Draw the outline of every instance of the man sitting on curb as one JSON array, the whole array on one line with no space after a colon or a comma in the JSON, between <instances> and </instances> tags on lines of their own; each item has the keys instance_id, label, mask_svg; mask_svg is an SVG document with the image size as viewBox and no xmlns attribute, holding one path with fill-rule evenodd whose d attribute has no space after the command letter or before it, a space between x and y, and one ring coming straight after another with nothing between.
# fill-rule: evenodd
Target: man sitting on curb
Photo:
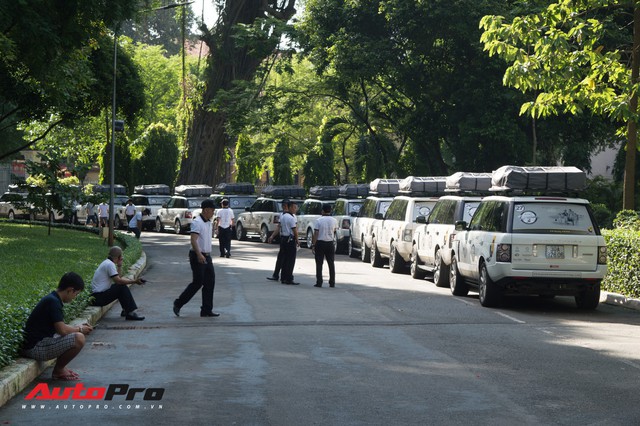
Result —
<instances>
[{"instance_id":1,"label":"man sitting on curb","mask_svg":"<svg viewBox=\"0 0 640 426\"><path fill-rule=\"evenodd\" d=\"M122 310L121 316L124 316L128 320L144 320L145 317L139 316L135 312L137 306L129 289L128 284L144 284L145 280L141 277L135 280L126 279L121 277L121 268L123 259L121 247L116 246L110 247L108 258L100 264L94 274L91 285L92 285L93 306L105 306L117 299L120 303Z\"/></svg>"},{"instance_id":2,"label":"man sitting on curb","mask_svg":"<svg viewBox=\"0 0 640 426\"><path fill-rule=\"evenodd\" d=\"M40 361L45 361L57 358L52 374L54 380L72 381L81 379L78 374L66 367L71 360L75 358L82 349L85 343L85 335L90 334L93 329L90 325L85 323L81 326L71 326L64 323L63 316L63 303L71 302L84 288L85 284L81 277L72 271L63 275L56 290L41 299L28 318L25 328L25 344L22 352L23 356Z\"/></svg>"}]
</instances>

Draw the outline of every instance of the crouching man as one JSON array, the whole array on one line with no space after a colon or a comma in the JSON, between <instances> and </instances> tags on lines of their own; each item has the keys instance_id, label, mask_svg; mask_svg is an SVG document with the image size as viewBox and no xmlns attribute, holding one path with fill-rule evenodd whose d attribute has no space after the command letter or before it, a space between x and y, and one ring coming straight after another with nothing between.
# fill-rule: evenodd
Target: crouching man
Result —
<instances>
[{"instance_id":1,"label":"crouching man","mask_svg":"<svg viewBox=\"0 0 640 426\"><path fill-rule=\"evenodd\" d=\"M41 299L31 313L26 323L23 356L40 361L45 361L57 358L52 374L54 380L74 381L80 379L79 375L66 367L71 360L75 358L82 349L85 343L85 335L90 334L93 329L91 325L85 323L80 326L73 326L65 324L63 318L63 304L72 302L83 289L85 285L83 280L77 273L69 272L63 275L56 290Z\"/></svg>"}]
</instances>

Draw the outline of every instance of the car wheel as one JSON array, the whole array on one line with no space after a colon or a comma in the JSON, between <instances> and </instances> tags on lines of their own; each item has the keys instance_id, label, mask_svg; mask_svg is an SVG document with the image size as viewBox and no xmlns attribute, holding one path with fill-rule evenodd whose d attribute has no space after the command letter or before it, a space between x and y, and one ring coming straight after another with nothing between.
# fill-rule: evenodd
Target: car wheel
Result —
<instances>
[{"instance_id":1,"label":"car wheel","mask_svg":"<svg viewBox=\"0 0 640 426\"><path fill-rule=\"evenodd\" d=\"M414 244L412 248L410 263L410 272L411 276L415 279L424 279L426 275L424 271L419 268L420 262L415 244Z\"/></svg>"},{"instance_id":2,"label":"car wheel","mask_svg":"<svg viewBox=\"0 0 640 426\"><path fill-rule=\"evenodd\" d=\"M502 301L503 295L502 291L493 281L490 277L487 270L486 264L483 261L480 266L479 291L479 299L482 306L487 307L494 307L499 306Z\"/></svg>"},{"instance_id":3,"label":"car wheel","mask_svg":"<svg viewBox=\"0 0 640 426\"><path fill-rule=\"evenodd\" d=\"M449 284L452 294L456 296L466 296L469 291L468 285L460 274L457 265L457 259L453 255L449 271Z\"/></svg>"},{"instance_id":4,"label":"car wheel","mask_svg":"<svg viewBox=\"0 0 640 426\"><path fill-rule=\"evenodd\" d=\"M13 220L15 219L15 215L13 210L9 211L8 216L9 220Z\"/></svg>"},{"instance_id":5,"label":"car wheel","mask_svg":"<svg viewBox=\"0 0 640 426\"><path fill-rule=\"evenodd\" d=\"M361 241L361 250L360 254L361 260L362 262L369 263L370 261L370 250L366 245L366 244L362 238Z\"/></svg>"},{"instance_id":6,"label":"car wheel","mask_svg":"<svg viewBox=\"0 0 640 426\"><path fill-rule=\"evenodd\" d=\"M270 234L266 225L262 225L260 231L260 241L267 244Z\"/></svg>"},{"instance_id":7,"label":"car wheel","mask_svg":"<svg viewBox=\"0 0 640 426\"><path fill-rule=\"evenodd\" d=\"M156 218L155 223L155 231L159 233L163 231L164 229L163 225L160 219L161 218Z\"/></svg>"},{"instance_id":8,"label":"car wheel","mask_svg":"<svg viewBox=\"0 0 640 426\"><path fill-rule=\"evenodd\" d=\"M355 258L357 257L357 253L354 249L353 241L351 237L349 237L347 250L348 252L348 256L351 258Z\"/></svg>"},{"instance_id":9,"label":"car wheel","mask_svg":"<svg viewBox=\"0 0 640 426\"><path fill-rule=\"evenodd\" d=\"M313 236L313 229L309 228L307 231L306 236L306 244L307 248L311 249L312 248Z\"/></svg>"},{"instance_id":10,"label":"car wheel","mask_svg":"<svg viewBox=\"0 0 640 426\"><path fill-rule=\"evenodd\" d=\"M118 215L115 215L114 220L114 230L120 229L121 225L121 221Z\"/></svg>"},{"instance_id":11,"label":"car wheel","mask_svg":"<svg viewBox=\"0 0 640 426\"><path fill-rule=\"evenodd\" d=\"M443 263L441 251L442 250L438 249L435 254L435 261L433 275L433 281L437 287L449 287L449 266Z\"/></svg>"},{"instance_id":12,"label":"car wheel","mask_svg":"<svg viewBox=\"0 0 640 426\"><path fill-rule=\"evenodd\" d=\"M404 261L397 251L397 245L394 241L390 248L389 266L392 273L398 273L402 272L405 268Z\"/></svg>"},{"instance_id":13,"label":"car wheel","mask_svg":"<svg viewBox=\"0 0 640 426\"><path fill-rule=\"evenodd\" d=\"M371 265L378 268L383 266L383 261L377 246L377 242L375 238L372 241L371 251L370 258Z\"/></svg>"},{"instance_id":14,"label":"car wheel","mask_svg":"<svg viewBox=\"0 0 640 426\"><path fill-rule=\"evenodd\" d=\"M582 291L577 295L575 297L576 304L579 309L588 310L593 310L598 306L600 298L600 282L592 286L594 287L589 287Z\"/></svg>"},{"instance_id":15,"label":"car wheel","mask_svg":"<svg viewBox=\"0 0 640 426\"><path fill-rule=\"evenodd\" d=\"M182 228L181 223L179 219L176 219L174 225L174 230L175 234L181 234L182 232Z\"/></svg>"},{"instance_id":16,"label":"car wheel","mask_svg":"<svg viewBox=\"0 0 640 426\"><path fill-rule=\"evenodd\" d=\"M241 222L238 222L236 225L236 236L237 240L241 241L246 239L246 233L243 226Z\"/></svg>"}]
</instances>

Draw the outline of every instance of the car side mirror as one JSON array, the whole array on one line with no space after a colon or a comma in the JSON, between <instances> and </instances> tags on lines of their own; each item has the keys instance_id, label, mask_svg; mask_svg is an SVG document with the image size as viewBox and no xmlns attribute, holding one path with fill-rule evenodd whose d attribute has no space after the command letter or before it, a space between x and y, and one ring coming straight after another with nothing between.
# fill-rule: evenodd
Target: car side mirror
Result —
<instances>
[{"instance_id":1,"label":"car side mirror","mask_svg":"<svg viewBox=\"0 0 640 426\"><path fill-rule=\"evenodd\" d=\"M467 225L466 221L461 220L455 222L455 230L458 231L464 231L467 229Z\"/></svg>"},{"instance_id":2,"label":"car side mirror","mask_svg":"<svg viewBox=\"0 0 640 426\"><path fill-rule=\"evenodd\" d=\"M424 216L417 216L416 221L416 223L425 224L427 223L427 218Z\"/></svg>"},{"instance_id":3,"label":"car side mirror","mask_svg":"<svg viewBox=\"0 0 640 426\"><path fill-rule=\"evenodd\" d=\"M251 210L251 207L245 207L245 211L248 212L252 211Z\"/></svg>"},{"instance_id":4,"label":"car side mirror","mask_svg":"<svg viewBox=\"0 0 640 426\"><path fill-rule=\"evenodd\" d=\"M162 208L167 208L167 203L163 203L162 206Z\"/></svg>"},{"instance_id":5,"label":"car side mirror","mask_svg":"<svg viewBox=\"0 0 640 426\"><path fill-rule=\"evenodd\" d=\"M356 212L351 212L349 216L352 217L357 217L358 215L358 213Z\"/></svg>"},{"instance_id":6,"label":"car side mirror","mask_svg":"<svg viewBox=\"0 0 640 426\"><path fill-rule=\"evenodd\" d=\"M379 220L382 219L384 218L382 217L384 217L382 213L376 213L374 216L374 218Z\"/></svg>"}]
</instances>

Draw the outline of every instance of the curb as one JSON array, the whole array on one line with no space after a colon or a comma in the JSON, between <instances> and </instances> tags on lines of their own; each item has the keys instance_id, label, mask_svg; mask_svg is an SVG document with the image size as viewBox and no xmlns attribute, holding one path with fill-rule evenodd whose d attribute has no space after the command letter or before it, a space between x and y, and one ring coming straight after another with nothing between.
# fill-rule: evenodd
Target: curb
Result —
<instances>
[{"instance_id":1,"label":"curb","mask_svg":"<svg viewBox=\"0 0 640 426\"><path fill-rule=\"evenodd\" d=\"M0 370L0 408L12 398L23 390L46 369L54 365L54 360L43 362L25 358L17 358L14 363ZM86 322L93 324L97 323L110 309L114 305L119 302L116 300L108 305L101 307L87 307L79 317L74 320L69 324L75 326L80 325ZM141 256L135 264L130 267L127 273L124 277L130 279L137 278L146 266L146 255L143 250Z\"/></svg>"},{"instance_id":2,"label":"curb","mask_svg":"<svg viewBox=\"0 0 640 426\"><path fill-rule=\"evenodd\" d=\"M600 301L607 304L619 306L630 309L636 310L640 310L640 300L638 299L629 298L620 294L614 293L602 292Z\"/></svg>"}]
</instances>

